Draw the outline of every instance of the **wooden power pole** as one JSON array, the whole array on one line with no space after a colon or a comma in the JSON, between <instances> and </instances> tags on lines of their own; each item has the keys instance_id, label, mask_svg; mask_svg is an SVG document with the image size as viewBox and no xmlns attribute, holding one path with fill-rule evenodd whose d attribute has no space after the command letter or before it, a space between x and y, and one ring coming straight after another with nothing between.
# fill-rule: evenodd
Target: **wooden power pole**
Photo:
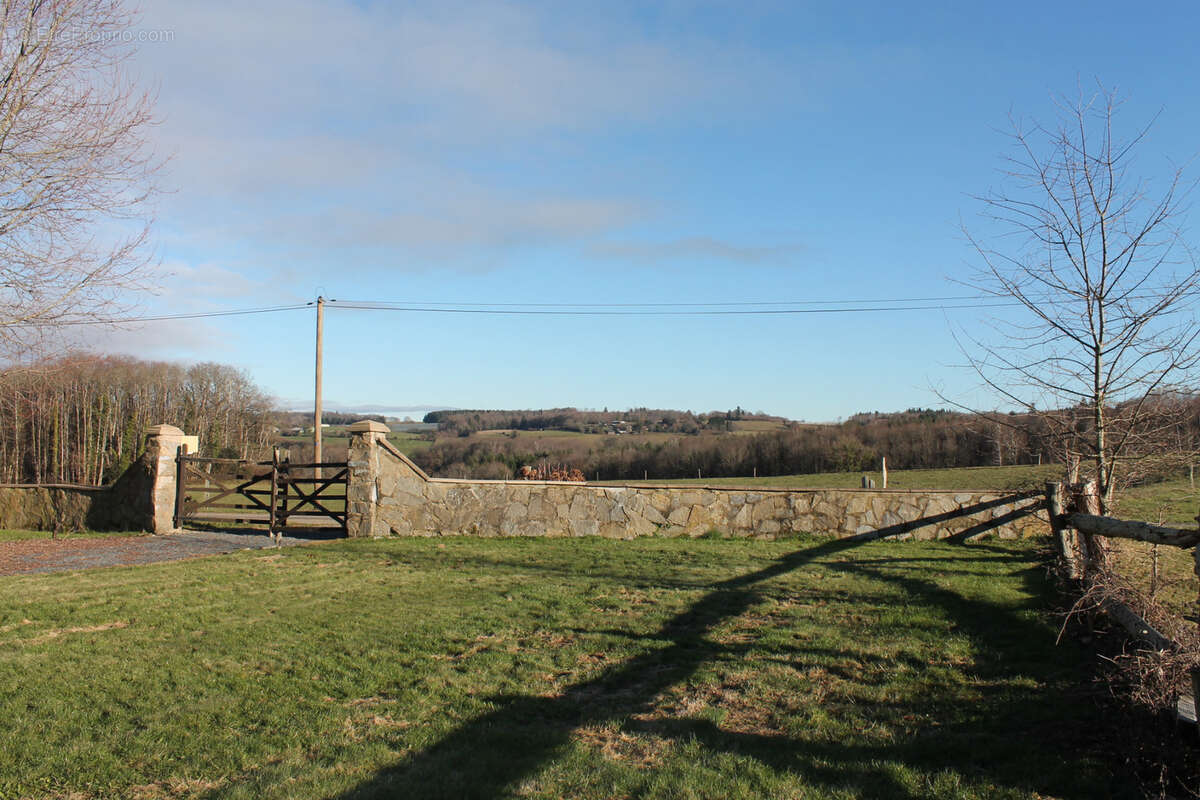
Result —
<instances>
[{"instance_id":1,"label":"wooden power pole","mask_svg":"<svg viewBox=\"0 0 1200 800\"><path fill-rule=\"evenodd\" d=\"M323 345L323 318L324 300L323 296L319 296L316 302L317 308L315 364L314 440L314 461L318 463L322 462L322 367ZM316 478L322 477L319 466L314 473Z\"/></svg>"}]
</instances>

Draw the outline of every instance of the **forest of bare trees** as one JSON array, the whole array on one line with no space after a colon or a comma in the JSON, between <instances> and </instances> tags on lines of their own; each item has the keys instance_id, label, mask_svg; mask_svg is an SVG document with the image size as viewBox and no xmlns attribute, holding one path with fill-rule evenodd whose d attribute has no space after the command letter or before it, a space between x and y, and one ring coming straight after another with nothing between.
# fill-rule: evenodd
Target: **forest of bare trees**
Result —
<instances>
[{"instance_id":1,"label":"forest of bare trees","mask_svg":"<svg viewBox=\"0 0 1200 800\"><path fill-rule=\"evenodd\" d=\"M431 474L447 477L510 478L524 464L554 463L582 470L588 479L612 480L649 478L730 477L875 470L882 456L895 469L942 468L1044 463L1065 463L1056 437L1039 414L1006 414L987 417L936 409L911 409L905 412L856 414L841 424L812 425L794 424L761 433L724 433L710 415L700 417L679 411L682 434L665 440L633 436L532 438L478 437L469 434L478 413L481 420L538 420L538 430L559 418L577 421L573 408L545 412L443 412L437 419L444 433L433 445L417 452L413 459ZM1132 482L1152 479L1177 470L1195 456L1200 436L1200 397L1170 393L1154 399L1161 416L1160 437L1145 449L1137 469L1128 469L1126 479ZM1087 436L1088 415L1072 412L1080 436ZM636 417L636 412L620 412L616 418Z\"/></svg>"},{"instance_id":2,"label":"forest of bare trees","mask_svg":"<svg viewBox=\"0 0 1200 800\"><path fill-rule=\"evenodd\" d=\"M210 362L187 366L125 357L76 355L0 372L0 483L65 483L100 485L113 481L141 452L147 426L162 423L172 424L199 437L203 454L233 457L258 457L268 448L273 430L270 401L241 370Z\"/></svg>"}]
</instances>

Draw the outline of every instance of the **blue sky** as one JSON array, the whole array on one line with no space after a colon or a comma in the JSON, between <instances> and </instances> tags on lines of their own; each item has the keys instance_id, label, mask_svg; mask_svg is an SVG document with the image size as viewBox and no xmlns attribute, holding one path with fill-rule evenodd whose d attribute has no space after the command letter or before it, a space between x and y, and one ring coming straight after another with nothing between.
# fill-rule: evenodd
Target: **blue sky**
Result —
<instances>
[{"instance_id":1,"label":"blue sky","mask_svg":"<svg viewBox=\"0 0 1200 800\"><path fill-rule=\"evenodd\" d=\"M959 295L975 259L959 221L987 234L975 196L998 184L1009 114L1051 120L1054 95L1100 79L1128 96L1120 118L1134 126L1162 111L1138 163L1151 176L1200 153L1196 3L1159 3L1138 10L1116 3L532 3L195 2L160 0L144 5L140 28L171 34L141 45L130 68L159 94L155 147L169 157L153 240L162 265L159 292L143 304L148 313L180 313L305 302L319 294L340 300L552 304L828 301ZM736 405L800 419L832 420L858 411L941 405L933 386L968 402L982 402L950 334L952 325L982 334L982 310L762 316L516 317L340 310L331 305L326 318L326 405L726 409ZM235 364L287 405L303 404L312 392L313 312L152 323L125 330L88 332L90 346L146 357Z\"/></svg>"}]
</instances>

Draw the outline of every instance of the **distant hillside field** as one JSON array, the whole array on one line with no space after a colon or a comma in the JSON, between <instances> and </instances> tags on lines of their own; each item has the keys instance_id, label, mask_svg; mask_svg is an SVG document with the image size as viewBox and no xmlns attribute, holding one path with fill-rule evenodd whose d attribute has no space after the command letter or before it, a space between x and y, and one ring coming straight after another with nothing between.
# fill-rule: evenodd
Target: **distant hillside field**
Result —
<instances>
[{"instance_id":1,"label":"distant hillside field","mask_svg":"<svg viewBox=\"0 0 1200 800\"><path fill-rule=\"evenodd\" d=\"M884 456L894 470L939 469L1003 465L1049 463L1052 459L1034 430L1027 435L981 423L975 416L935 409L915 409L891 414L863 413L839 423L802 423L738 408L704 413L656 409L582 411L572 408L531 410L459 410L431 412L424 421L437 426L436 434L422 433L429 446L411 448L419 465L433 476L496 479L512 478L524 466L560 466L579 470L590 480L736 479L742 477L877 471Z\"/></svg>"}]
</instances>

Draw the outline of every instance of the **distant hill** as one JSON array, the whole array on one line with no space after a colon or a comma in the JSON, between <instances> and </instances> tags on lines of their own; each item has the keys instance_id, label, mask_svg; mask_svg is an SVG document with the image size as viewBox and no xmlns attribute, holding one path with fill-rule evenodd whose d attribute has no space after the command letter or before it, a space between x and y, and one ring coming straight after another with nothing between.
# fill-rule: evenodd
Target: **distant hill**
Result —
<instances>
[{"instance_id":1,"label":"distant hill","mask_svg":"<svg viewBox=\"0 0 1200 800\"><path fill-rule=\"evenodd\" d=\"M664 409L584 411L573 408L526 410L443 410L425 415L426 422L438 424L436 437L412 457L431 474L449 477L510 478L524 465L563 466L582 470L589 480L758 476L874 470L885 456L891 468L936 468L1046 463L1054 460L1038 418L1011 415L1012 426L992 425L973 415L942 409L910 409L898 412L862 412L840 423L801 423L766 414L749 413L740 408L702 413Z\"/></svg>"},{"instance_id":2,"label":"distant hill","mask_svg":"<svg viewBox=\"0 0 1200 800\"><path fill-rule=\"evenodd\" d=\"M625 410L582 411L575 408L563 408L528 410L470 410L458 409L434 411L425 415L424 422L439 424L439 431L465 436L482 430L500 430L539 431L556 430L580 433L669 433L696 434L704 430L733 431L734 423L755 421L785 425L788 421L781 417L751 413L738 407L731 410L700 413L667 409L638 408Z\"/></svg>"}]
</instances>

